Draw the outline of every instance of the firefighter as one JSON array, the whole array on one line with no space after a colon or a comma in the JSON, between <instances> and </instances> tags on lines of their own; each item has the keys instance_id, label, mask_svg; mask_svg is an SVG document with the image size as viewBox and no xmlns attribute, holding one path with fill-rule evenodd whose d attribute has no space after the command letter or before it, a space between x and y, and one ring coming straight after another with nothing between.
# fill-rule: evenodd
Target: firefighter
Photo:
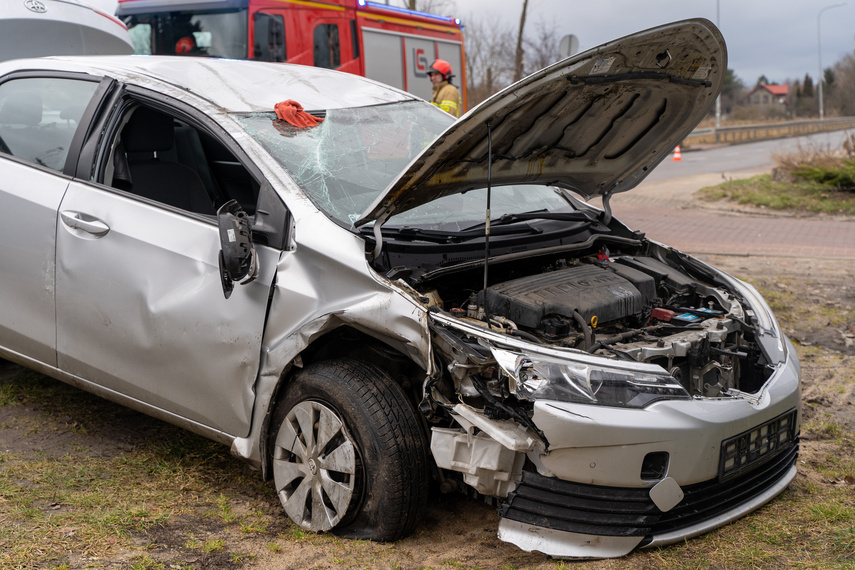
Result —
<instances>
[{"instance_id":1,"label":"firefighter","mask_svg":"<svg viewBox=\"0 0 855 570\"><path fill-rule=\"evenodd\" d=\"M460 117L460 108L461 104L459 90L450 83L453 77L451 65L445 60L437 59L432 63L427 72L429 78L433 85L433 94L431 103L436 106L447 112L456 118Z\"/></svg>"}]
</instances>

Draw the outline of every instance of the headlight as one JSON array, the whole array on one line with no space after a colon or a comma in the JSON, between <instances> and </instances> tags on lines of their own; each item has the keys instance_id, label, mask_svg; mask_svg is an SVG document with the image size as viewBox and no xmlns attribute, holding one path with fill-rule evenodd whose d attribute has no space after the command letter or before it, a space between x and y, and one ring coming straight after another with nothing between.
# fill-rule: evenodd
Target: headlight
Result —
<instances>
[{"instance_id":1,"label":"headlight","mask_svg":"<svg viewBox=\"0 0 855 570\"><path fill-rule=\"evenodd\" d=\"M519 398L529 400L547 399L586 404L619 407L642 408L656 400L690 399L690 395L683 386L671 376L619 370L539 356L529 356L499 349L492 349L493 354L502 369L509 377L509 389Z\"/></svg>"}]
</instances>

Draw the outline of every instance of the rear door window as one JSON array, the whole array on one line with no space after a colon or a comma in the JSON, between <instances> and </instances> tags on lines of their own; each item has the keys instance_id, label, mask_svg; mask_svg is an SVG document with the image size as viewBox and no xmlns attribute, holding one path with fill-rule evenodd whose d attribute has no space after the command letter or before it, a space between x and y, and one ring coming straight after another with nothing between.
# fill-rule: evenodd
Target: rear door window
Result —
<instances>
[{"instance_id":1,"label":"rear door window","mask_svg":"<svg viewBox=\"0 0 855 570\"><path fill-rule=\"evenodd\" d=\"M98 82L59 78L20 78L3 83L0 87L0 152L17 157L32 163L58 171L63 170L72 140L87 106L98 86Z\"/></svg>"}]
</instances>

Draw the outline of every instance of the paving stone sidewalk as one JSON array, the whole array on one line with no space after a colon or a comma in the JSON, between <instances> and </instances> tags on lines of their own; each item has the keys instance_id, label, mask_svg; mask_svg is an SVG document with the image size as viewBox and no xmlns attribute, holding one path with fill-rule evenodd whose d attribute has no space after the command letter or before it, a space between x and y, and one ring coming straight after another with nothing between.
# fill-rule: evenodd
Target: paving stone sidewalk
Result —
<instances>
[{"instance_id":1,"label":"paving stone sidewalk","mask_svg":"<svg viewBox=\"0 0 855 570\"><path fill-rule=\"evenodd\" d=\"M692 196L700 188L721 183L721 175L705 174L700 175L645 182L629 192L615 196L612 201L612 209L615 216L631 228L644 231L648 237L690 254L720 254L836 258L855 263L855 217L835 218L820 216L800 217L753 209L739 208L723 203L706 203L695 200ZM747 171L734 174L733 178L749 177L759 173Z\"/></svg>"}]
</instances>

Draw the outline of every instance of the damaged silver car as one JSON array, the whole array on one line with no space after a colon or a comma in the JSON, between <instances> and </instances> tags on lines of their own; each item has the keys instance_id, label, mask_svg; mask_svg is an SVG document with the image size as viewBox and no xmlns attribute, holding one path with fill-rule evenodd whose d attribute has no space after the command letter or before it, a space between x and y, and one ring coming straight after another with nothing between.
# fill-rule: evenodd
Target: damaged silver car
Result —
<instances>
[{"instance_id":1,"label":"damaged silver car","mask_svg":"<svg viewBox=\"0 0 855 570\"><path fill-rule=\"evenodd\" d=\"M547 67L487 100L456 122L423 100L360 77L306 67L225 60L148 57L54 58L0 63L0 208L14 223L0 226L0 356L222 442L272 480L287 516L305 529L384 541L406 537L419 523L430 489L473 492L496 499L500 539L557 557L615 557L643 547L672 543L719 527L761 506L783 491L795 475L800 423L799 366L794 350L755 288L621 224L610 212L610 198L637 185L707 113L721 88L727 66L723 37L707 20L687 20L628 36ZM298 126L273 112L285 99L300 103L317 126Z\"/></svg>"}]
</instances>

